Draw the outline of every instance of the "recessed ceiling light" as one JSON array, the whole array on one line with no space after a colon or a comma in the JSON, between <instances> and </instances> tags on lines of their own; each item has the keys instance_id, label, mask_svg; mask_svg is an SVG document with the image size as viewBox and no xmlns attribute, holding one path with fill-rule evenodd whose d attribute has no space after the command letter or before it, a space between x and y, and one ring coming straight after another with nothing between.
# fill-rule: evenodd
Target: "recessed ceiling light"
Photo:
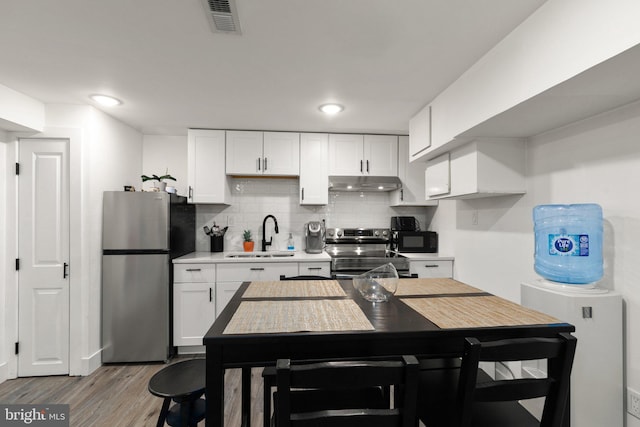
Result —
<instances>
[{"instance_id":1,"label":"recessed ceiling light","mask_svg":"<svg viewBox=\"0 0 640 427\"><path fill-rule=\"evenodd\" d=\"M115 106L122 104L122 102L116 98L110 96L97 94L95 94L90 96L91 100L92 99L101 105L110 107Z\"/></svg>"},{"instance_id":2,"label":"recessed ceiling light","mask_svg":"<svg viewBox=\"0 0 640 427\"><path fill-rule=\"evenodd\" d=\"M321 111L327 114L336 114L344 110L344 106L337 104L324 104L319 107L320 111Z\"/></svg>"}]
</instances>

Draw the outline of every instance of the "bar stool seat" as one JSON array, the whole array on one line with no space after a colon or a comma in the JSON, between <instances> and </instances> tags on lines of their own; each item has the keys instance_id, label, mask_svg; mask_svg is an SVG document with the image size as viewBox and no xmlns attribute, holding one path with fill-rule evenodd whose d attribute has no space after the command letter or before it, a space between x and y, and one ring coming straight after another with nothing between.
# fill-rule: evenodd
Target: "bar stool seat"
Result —
<instances>
[{"instance_id":1,"label":"bar stool seat","mask_svg":"<svg viewBox=\"0 0 640 427\"><path fill-rule=\"evenodd\" d=\"M170 364L155 374L150 380L148 386L149 392L164 399L161 411L157 423L157 427L161 427L166 423L173 427L185 427L196 426L198 422L205 418L206 408L206 401L201 398L205 390L205 359L191 359ZM169 407L172 400L177 403L170 408Z\"/></svg>"}]
</instances>

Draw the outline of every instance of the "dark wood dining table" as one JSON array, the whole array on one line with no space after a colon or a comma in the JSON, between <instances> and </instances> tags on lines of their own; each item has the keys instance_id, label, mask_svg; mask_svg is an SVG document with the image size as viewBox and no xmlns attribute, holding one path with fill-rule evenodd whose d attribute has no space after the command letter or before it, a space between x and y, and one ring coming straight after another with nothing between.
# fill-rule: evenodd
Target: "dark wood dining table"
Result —
<instances>
[{"instance_id":1,"label":"dark wood dining table","mask_svg":"<svg viewBox=\"0 0 640 427\"><path fill-rule=\"evenodd\" d=\"M224 427L224 374L226 369L243 368L242 426L249 427L249 406L250 368L273 365L278 358L311 360L367 357L382 357L409 354L422 358L457 357L462 355L465 336L485 340L522 337L551 337L563 332L575 332L574 326L490 294L479 289L451 279L401 279L396 294L387 301L374 303L364 299L352 285L351 280L302 282L247 282L242 285L203 338L206 349L206 396L207 406L206 427Z\"/></svg>"}]
</instances>

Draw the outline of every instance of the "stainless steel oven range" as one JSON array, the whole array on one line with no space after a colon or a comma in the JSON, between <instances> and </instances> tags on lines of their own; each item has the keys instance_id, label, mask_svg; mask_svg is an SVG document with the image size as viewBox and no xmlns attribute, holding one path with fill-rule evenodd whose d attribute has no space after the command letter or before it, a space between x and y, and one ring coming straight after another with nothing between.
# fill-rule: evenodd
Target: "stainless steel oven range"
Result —
<instances>
[{"instance_id":1,"label":"stainless steel oven range","mask_svg":"<svg viewBox=\"0 0 640 427\"><path fill-rule=\"evenodd\" d=\"M409 259L389 250L391 234L390 229L380 228L326 228L326 243L325 250L331 257L331 275L335 278L350 278L387 263L393 263L400 276L409 277Z\"/></svg>"}]
</instances>

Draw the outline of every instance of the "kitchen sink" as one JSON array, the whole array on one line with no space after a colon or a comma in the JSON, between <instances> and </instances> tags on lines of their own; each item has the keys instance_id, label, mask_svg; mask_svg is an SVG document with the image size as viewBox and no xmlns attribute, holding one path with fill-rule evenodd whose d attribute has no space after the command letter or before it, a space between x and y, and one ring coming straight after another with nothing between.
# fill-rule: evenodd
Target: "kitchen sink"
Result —
<instances>
[{"instance_id":1,"label":"kitchen sink","mask_svg":"<svg viewBox=\"0 0 640 427\"><path fill-rule=\"evenodd\" d=\"M224 256L227 258L277 258L292 257L296 254L293 252L272 252L266 251L268 252L245 252L229 253Z\"/></svg>"}]
</instances>

